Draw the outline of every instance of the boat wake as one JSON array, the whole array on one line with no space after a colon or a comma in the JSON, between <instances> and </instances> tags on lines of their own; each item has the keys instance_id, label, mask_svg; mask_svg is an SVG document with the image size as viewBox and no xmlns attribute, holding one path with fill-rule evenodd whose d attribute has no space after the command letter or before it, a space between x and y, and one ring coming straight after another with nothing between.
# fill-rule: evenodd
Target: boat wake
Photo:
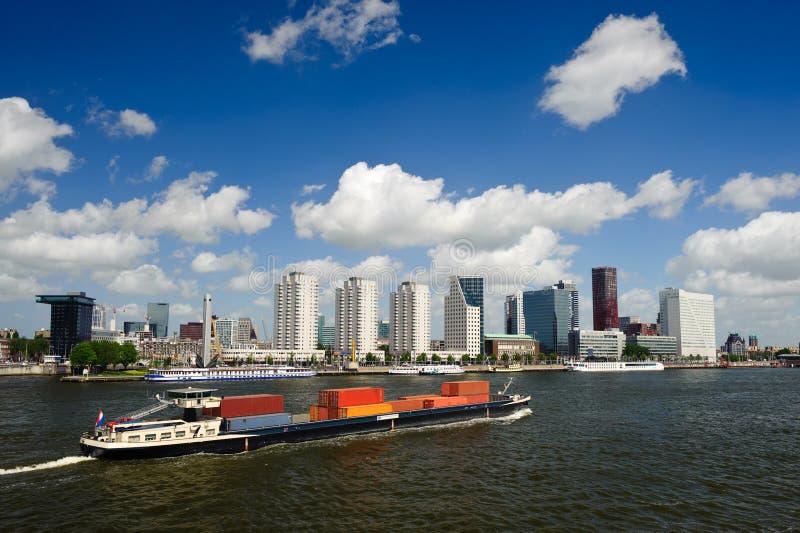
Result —
<instances>
[{"instance_id":1,"label":"boat wake","mask_svg":"<svg viewBox=\"0 0 800 533\"><path fill-rule=\"evenodd\" d=\"M55 460L28 466L23 466L7 469L0 469L0 476L36 471L74 465L82 462L94 460L94 458L82 456L68 456Z\"/></svg>"}]
</instances>

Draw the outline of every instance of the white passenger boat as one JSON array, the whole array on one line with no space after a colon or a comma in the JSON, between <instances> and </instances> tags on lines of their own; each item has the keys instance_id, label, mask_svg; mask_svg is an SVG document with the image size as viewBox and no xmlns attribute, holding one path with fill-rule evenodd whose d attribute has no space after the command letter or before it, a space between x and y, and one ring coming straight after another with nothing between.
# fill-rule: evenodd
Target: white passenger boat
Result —
<instances>
[{"instance_id":1,"label":"white passenger boat","mask_svg":"<svg viewBox=\"0 0 800 533\"><path fill-rule=\"evenodd\" d=\"M566 370L580 372L619 372L642 371L664 371L664 366L661 362L653 361L633 361L629 362L621 361L584 361L580 362L575 362L567 363Z\"/></svg>"},{"instance_id":2,"label":"white passenger boat","mask_svg":"<svg viewBox=\"0 0 800 533\"><path fill-rule=\"evenodd\" d=\"M159 382L185 382L231 380L258 380L278 378L301 378L312 377L316 375L316 371L310 368L274 365L266 365L262 366L230 367L196 368L191 367L162 369L152 367L144 377L144 381Z\"/></svg>"},{"instance_id":3,"label":"white passenger boat","mask_svg":"<svg viewBox=\"0 0 800 533\"><path fill-rule=\"evenodd\" d=\"M519 363L512 363L505 366L500 366L490 367L490 372L521 372L524 370L522 365Z\"/></svg>"},{"instance_id":4,"label":"white passenger boat","mask_svg":"<svg viewBox=\"0 0 800 533\"><path fill-rule=\"evenodd\" d=\"M447 375L462 374L466 372L460 365L454 364L427 364L425 365L419 365L419 374L424 375Z\"/></svg>"},{"instance_id":5,"label":"white passenger boat","mask_svg":"<svg viewBox=\"0 0 800 533\"><path fill-rule=\"evenodd\" d=\"M420 375L420 369L417 365L413 365L406 363L405 364L397 365L390 369L387 373L394 375Z\"/></svg>"}]
</instances>

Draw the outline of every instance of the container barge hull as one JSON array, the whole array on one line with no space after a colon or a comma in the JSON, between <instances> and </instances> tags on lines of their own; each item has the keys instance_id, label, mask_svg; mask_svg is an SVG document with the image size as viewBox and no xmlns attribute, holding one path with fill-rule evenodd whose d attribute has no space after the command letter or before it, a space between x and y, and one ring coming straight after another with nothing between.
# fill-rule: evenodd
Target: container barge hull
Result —
<instances>
[{"instance_id":1,"label":"container barge hull","mask_svg":"<svg viewBox=\"0 0 800 533\"><path fill-rule=\"evenodd\" d=\"M280 443L295 443L354 435L391 431L395 429L430 426L477 419L503 417L525 408L529 404L530 396L512 399L507 398L481 403L349 418L297 423L246 431L224 432L212 437L205 437L183 441L143 443L133 445L111 442L100 442L88 435L81 439L80 446L84 455L105 459L135 459L169 457L200 453L227 454L241 453Z\"/></svg>"}]
</instances>

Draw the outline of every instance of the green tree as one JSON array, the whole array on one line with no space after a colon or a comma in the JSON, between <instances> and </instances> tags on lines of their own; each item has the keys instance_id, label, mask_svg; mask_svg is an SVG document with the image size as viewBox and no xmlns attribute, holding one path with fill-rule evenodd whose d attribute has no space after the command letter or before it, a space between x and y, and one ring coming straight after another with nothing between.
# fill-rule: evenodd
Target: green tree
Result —
<instances>
[{"instance_id":1,"label":"green tree","mask_svg":"<svg viewBox=\"0 0 800 533\"><path fill-rule=\"evenodd\" d=\"M267 364L269 365L273 365L274 361L272 356L268 356L267 359Z\"/></svg>"},{"instance_id":2,"label":"green tree","mask_svg":"<svg viewBox=\"0 0 800 533\"><path fill-rule=\"evenodd\" d=\"M775 352L774 353L775 356L791 354L791 350L787 348L783 348L779 350L778 350Z\"/></svg>"},{"instance_id":3,"label":"green tree","mask_svg":"<svg viewBox=\"0 0 800 533\"><path fill-rule=\"evenodd\" d=\"M490 354L489 357L490 362L493 364L494 364L497 362L498 358L499 357L495 354Z\"/></svg>"},{"instance_id":4,"label":"green tree","mask_svg":"<svg viewBox=\"0 0 800 533\"><path fill-rule=\"evenodd\" d=\"M431 358L432 362L436 363L440 363L441 362L441 358L438 354L434 354Z\"/></svg>"},{"instance_id":5,"label":"green tree","mask_svg":"<svg viewBox=\"0 0 800 533\"><path fill-rule=\"evenodd\" d=\"M138 359L138 354L135 347L132 343L126 343L122 344L119 352L119 363L123 365L125 369L130 365L135 363Z\"/></svg>"},{"instance_id":6,"label":"green tree","mask_svg":"<svg viewBox=\"0 0 800 533\"><path fill-rule=\"evenodd\" d=\"M522 359L522 357L520 353L515 353L513 357L515 362L520 362Z\"/></svg>"},{"instance_id":7,"label":"green tree","mask_svg":"<svg viewBox=\"0 0 800 533\"><path fill-rule=\"evenodd\" d=\"M452 355L448 355L447 359L447 363L449 364L453 364L455 361L454 357Z\"/></svg>"},{"instance_id":8,"label":"green tree","mask_svg":"<svg viewBox=\"0 0 800 533\"><path fill-rule=\"evenodd\" d=\"M29 352L38 355L48 354L50 347L50 343L48 339L41 337L36 337L30 340L28 346Z\"/></svg>"},{"instance_id":9,"label":"green tree","mask_svg":"<svg viewBox=\"0 0 800 533\"><path fill-rule=\"evenodd\" d=\"M90 342L82 342L73 347L70 353L70 363L73 368L91 367L97 362L97 356Z\"/></svg>"},{"instance_id":10,"label":"green tree","mask_svg":"<svg viewBox=\"0 0 800 533\"><path fill-rule=\"evenodd\" d=\"M372 363L375 361L375 357L372 352L368 352L366 355L366 362L371 363Z\"/></svg>"},{"instance_id":11,"label":"green tree","mask_svg":"<svg viewBox=\"0 0 800 533\"><path fill-rule=\"evenodd\" d=\"M416 358L416 362L418 363L422 363L426 362L426 356L424 353L419 355Z\"/></svg>"},{"instance_id":12,"label":"green tree","mask_svg":"<svg viewBox=\"0 0 800 533\"><path fill-rule=\"evenodd\" d=\"M108 365L113 365L120 361L119 353L121 349L121 345L119 343L108 341L91 341L92 347L96 355L96 364L102 372Z\"/></svg>"},{"instance_id":13,"label":"green tree","mask_svg":"<svg viewBox=\"0 0 800 533\"><path fill-rule=\"evenodd\" d=\"M510 362L509 361L509 356L507 353L503 353L502 357L502 361L506 363Z\"/></svg>"},{"instance_id":14,"label":"green tree","mask_svg":"<svg viewBox=\"0 0 800 533\"><path fill-rule=\"evenodd\" d=\"M253 363L253 357L252 355L248 355L248 356L246 359L247 366L248 365L252 365Z\"/></svg>"},{"instance_id":15,"label":"green tree","mask_svg":"<svg viewBox=\"0 0 800 533\"><path fill-rule=\"evenodd\" d=\"M469 364L470 360L470 358L469 354L463 354L461 358L462 364Z\"/></svg>"},{"instance_id":16,"label":"green tree","mask_svg":"<svg viewBox=\"0 0 800 533\"><path fill-rule=\"evenodd\" d=\"M410 362L411 360L411 356L410 352L407 352L407 351L402 354L401 359L402 362Z\"/></svg>"},{"instance_id":17,"label":"green tree","mask_svg":"<svg viewBox=\"0 0 800 533\"><path fill-rule=\"evenodd\" d=\"M11 338L14 339L18 339L20 338L19 333L15 330L13 333Z\"/></svg>"}]
</instances>

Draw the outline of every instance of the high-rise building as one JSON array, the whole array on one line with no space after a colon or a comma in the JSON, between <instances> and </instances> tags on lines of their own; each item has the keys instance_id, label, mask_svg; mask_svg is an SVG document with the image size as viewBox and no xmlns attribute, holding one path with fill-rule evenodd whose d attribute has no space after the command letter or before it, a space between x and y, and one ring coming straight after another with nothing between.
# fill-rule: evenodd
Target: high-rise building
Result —
<instances>
[{"instance_id":1,"label":"high-rise building","mask_svg":"<svg viewBox=\"0 0 800 533\"><path fill-rule=\"evenodd\" d=\"M390 298L389 345L390 353L397 354L408 352L412 354L419 354L428 351L430 346L430 295L428 285L421 284L414 282L402 282L397 292L392 292Z\"/></svg>"},{"instance_id":2,"label":"high-rise building","mask_svg":"<svg viewBox=\"0 0 800 533\"><path fill-rule=\"evenodd\" d=\"M138 332L144 331L145 327L145 321L123 321L123 331L126 336ZM152 329L148 331L152 333Z\"/></svg>"},{"instance_id":3,"label":"high-rise building","mask_svg":"<svg viewBox=\"0 0 800 533\"><path fill-rule=\"evenodd\" d=\"M574 317L573 296L574 292L570 289L561 289L557 285L539 290L523 292L523 309L525 328L525 334L529 335L540 342L541 353L554 353L560 355L567 355L569 351L569 333L575 323Z\"/></svg>"},{"instance_id":4,"label":"high-rise building","mask_svg":"<svg viewBox=\"0 0 800 533\"><path fill-rule=\"evenodd\" d=\"M240 344L249 344L257 342L258 337L251 319L247 317L240 317L238 320L237 343Z\"/></svg>"},{"instance_id":5,"label":"high-rise building","mask_svg":"<svg viewBox=\"0 0 800 533\"><path fill-rule=\"evenodd\" d=\"M593 327L595 331L603 331L607 329L614 329L619 328L618 317L617 282L617 272L616 267L596 267L592 269L592 293L593 315Z\"/></svg>"},{"instance_id":6,"label":"high-rise building","mask_svg":"<svg viewBox=\"0 0 800 533\"><path fill-rule=\"evenodd\" d=\"M668 288L659 292L661 327L661 335L677 337L677 355L682 357L699 355L713 362L716 358L715 322L714 295L690 292L680 289Z\"/></svg>"},{"instance_id":7,"label":"high-rise building","mask_svg":"<svg viewBox=\"0 0 800 533\"><path fill-rule=\"evenodd\" d=\"M483 301L482 286L483 278L461 278L457 276L451 276L449 294L445 297L444 308L444 327L445 343L447 350L460 352L465 354L476 355L482 353L482 307ZM471 291L469 299L465 285ZM480 280L480 287L478 287L476 280ZM476 297L479 289L480 297Z\"/></svg>"},{"instance_id":8,"label":"high-rise building","mask_svg":"<svg viewBox=\"0 0 800 533\"><path fill-rule=\"evenodd\" d=\"M758 348L758 337L754 334L750 334L748 337L748 346L754 348Z\"/></svg>"},{"instance_id":9,"label":"high-rise building","mask_svg":"<svg viewBox=\"0 0 800 533\"><path fill-rule=\"evenodd\" d=\"M480 310L480 337L481 351L483 347L485 313L484 306L484 278L476 276L458 276L457 278L461 288L462 293L467 305L478 307Z\"/></svg>"},{"instance_id":10,"label":"high-rise building","mask_svg":"<svg viewBox=\"0 0 800 533\"><path fill-rule=\"evenodd\" d=\"M326 325L326 317L323 315L318 315L318 343L323 345L327 349L332 349L335 344L335 325Z\"/></svg>"},{"instance_id":11,"label":"high-rise building","mask_svg":"<svg viewBox=\"0 0 800 533\"><path fill-rule=\"evenodd\" d=\"M293 272L284 276L281 283L276 285L274 295L274 317L273 350L311 351L317 349L318 343L319 294L318 281L315 276L299 272Z\"/></svg>"},{"instance_id":12,"label":"high-rise building","mask_svg":"<svg viewBox=\"0 0 800 533\"><path fill-rule=\"evenodd\" d=\"M50 340L51 354L61 356L68 356L74 346L79 343L91 340L91 330L94 299L86 296L85 292L69 292L65 295L36 295L36 302L51 305Z\"/></svg>"},{"instance_id":13,"label":"high-rise building","mask_svg":"<svg viewBox=\"0 0 800 533\"><path fill-rule=\"evenodd\" d=\"M216 318L215 325L216 339L222 349L228 349L238 342L238 319L225 317L221 318Z\"/></svg>"},{"instance_id":14,"label":"high-rise building","mask_svg":"<svg viewBox=\"0 0 800 533\"><path fill-rule=\"evenodd\" d=\"M505 317L505 334L512 335L524 334L525 330L525 326L523 308L523 301L522 292L520 291L514 294L506 296L504 309Z\"/></svg>"},{"instance_id":15,"label":"high-rise building","mask_svg":"<svg viewBox=\"0 0 800 533\"><path fill-rule=\"evenodd\" d=\"M621 316L618 318L619 330L625 332L628 327L632 324L636 324L641 323L640 317L636 316Z\"/></svg>"},{"instance_id":16,"label":"high-rise building","mask_svg":"<svg viewBox=\"0 0 800 533\"><path fill-rule=\"evenodd\" d=\"M568 292L571 310L570 324L569 326L571 330L580 329L579 306L579 293L577 288L577 284L570 280L561 280L553 286L554 288Z\"/></svg>"},{"instance_id":17,"label":"high-rise building","mask_svg":"<svg viewBox=\"0 0 800 533\"><path fill-rule=\"evenodd\" d=\"M101 305L94 305L92 313L92 329L101 329L103 330L107 329L106 307Z\"/></svg>"},{"instance_id":18,"label":"high-rise building","mask_svg":"<svg viewBox=\"0 0 800 533\"><path fill-rule=\"evenodd\" d=\"M164 338L168 336L169 303L147 303L147 313L149 317L149 329L153 334L154 337L160 338Z\"/></svg>"},{"instance_id":19,"label":"high-rise building","mask_svg":"<svg viewBox=\"0 0 800 533\"><path fill-rule=\"evenodd\" d=\"M364 356L369 353L379 356L377 341L377 312L378 306L377 285L375 281L357 277L352 277L344 282L344 287L336 289L335 296L336 323L335 348L342 353L350 353L353 341L355 341L355 355Z\"/></svg>"}]
</instances>

